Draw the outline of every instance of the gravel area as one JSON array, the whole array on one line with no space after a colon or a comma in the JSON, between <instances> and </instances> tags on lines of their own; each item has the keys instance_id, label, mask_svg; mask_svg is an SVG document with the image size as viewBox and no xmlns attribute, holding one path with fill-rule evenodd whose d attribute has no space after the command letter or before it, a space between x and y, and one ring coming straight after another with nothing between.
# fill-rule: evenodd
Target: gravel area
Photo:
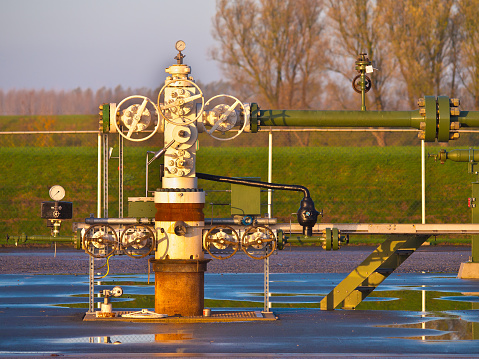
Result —
<instances>
[{"instance_id":1,"label":"gravel area","mask_svg":"<svg viewBox=\"0 0 479 359\"><path fill-rule=\"evenodd\" d=\"M316 247L305 248L289 247L272 255L270 259L270 273L346 273L350 272L373 251L375 247L363 246L349 246L336 251L328 252ZM63 248L58 248L55 255L54 248L0 248L0 274L20 274L24 273L39 274L88 274L88 255L82 251ZM457 273L462 262L468 261L471 251L470 247L464 246L423 246L406 260L395 272L402 273L417 273L426 272L449 273ZM264 261L252 259L245 255L239 253L231 258L224 260L213 259L208 265L208 273L254 273L263 272ZM137 273L148 273L148 258L136 259L125 256L114 256L109 260L110 274ZM105 259L95 260L95 267L98 268L105 264ZM103 272L105 268L98 270Z\"/></svg>"}]
</instances>

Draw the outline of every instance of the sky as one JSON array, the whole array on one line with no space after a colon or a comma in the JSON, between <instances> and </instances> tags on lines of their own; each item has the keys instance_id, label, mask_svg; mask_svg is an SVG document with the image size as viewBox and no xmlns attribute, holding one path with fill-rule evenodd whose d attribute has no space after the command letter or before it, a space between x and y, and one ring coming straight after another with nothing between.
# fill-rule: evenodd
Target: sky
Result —
<instances>
[{"instance_id":1,"label":"sky","mask_svg":"<svg viewBox=\"0 0 479 359\"><path fill-rule=\"evenodd\" d=\"M0 89L43 89L66 90L78 88L95 90L102 87L113 88L120 85L124 88L161 87L166 75L165 68L176 62L175 44L178 39L186 42L184 63L191 67L193 77L204 83L220 80L221 73L217 62L212 60L208 53L216 43L211 34L212 20L216 9L215 0L0 0L0 11L2 19L0 23Z\"/></svg>"}]
</instances>

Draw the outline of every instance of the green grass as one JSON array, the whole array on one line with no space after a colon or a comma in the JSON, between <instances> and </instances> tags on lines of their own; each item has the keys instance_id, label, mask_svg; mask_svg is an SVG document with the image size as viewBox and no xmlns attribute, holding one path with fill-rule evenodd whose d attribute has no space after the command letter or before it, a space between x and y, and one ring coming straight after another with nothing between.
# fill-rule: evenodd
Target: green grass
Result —
<instances>
[{"instance_id":1,"label":"green grass","mask_svg":"<svg viewBox=\"0 0 479 359\"><path fill-rule=\"evenodd\" d=\"M273 153L273 181L279 183L300 184L309 188L317 209L323 209L324 217L320 221L339 223L368 222L421 223L420 147L275 147ZM55 184L60 184L65 188L67 194L64 200L74 202L74 221L82 221L92 213L96 213L97 151L95 147L32 147L0 147L0 195L0 242L6 235L35 234L49 234L44 220L40 219L40 202L49 200L48 189ZM427 163L426 215L427 223L470 223L470 210L466 205L471 192L471 183L476 178L467 173L467 165L448 161L444 166L429 159ZM197 172L236 177L259 177L267 181L267 147L200 147L197 153ZM124 198L145 196L145 156L150 147L125 147ZM297 212L302 193L274 191L274 213L280 220L289 222L292 213ZM118 216L118 163L112 158L109 171L110 195L110 217ZM229 203L229 193L215 193L206 196L205 216L210 218L212 211L211 203ZM160 186L157 166L150 166L150 191ZM199 187L206 189L229 189L229 185L199 180ZM213 206L213 216L228 217L230 209L226 206ZM62 235L67 235L71 220L63 224ZM468 243L469 239L453 238L451 241ZM267 203L266 193L262 193L261 204ZM267 208L263 204L262 211L266 214ZM437 152L438 148L432 148L429 152ZM438 238L439 243L447 238Z\"/></svg>"}]
</instances>

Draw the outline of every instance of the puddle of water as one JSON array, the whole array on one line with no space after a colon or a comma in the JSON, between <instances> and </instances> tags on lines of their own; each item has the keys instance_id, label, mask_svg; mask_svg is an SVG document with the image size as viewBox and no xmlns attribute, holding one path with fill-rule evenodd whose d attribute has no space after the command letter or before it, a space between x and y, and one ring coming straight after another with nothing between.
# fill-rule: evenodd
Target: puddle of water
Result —
<instances>
[{"instance_id":1,"label":"puddle of water","mask_svg":"<svg viewBox=\"0 0 479 359\"><path fill-rule=\"evenodd\" d=\"M454 275L414 274L402 274L391 276L363 302L358 306L357 310L380 310L410 313L413 322L399 326L390 325L386 327L405 330L404 335L393 337L432 341L457 341L479 339L479 281L458 280ZM0 275L0 312L5 308L24 308L58 306L73 308L88 308L88 277L69 275L54 276L50 275ZM344 278L344 274L275 274L270 275L271 302L273 310L280 308L318 308L320 300ZM257 309L263 307L263 274L210 274L206 273L205 278L205 306L209 308L240 308ZM152 310L154 306L154 283L147 284L147 275L113 275L95 286L95 292L118 285L123 286L124 294L121 298L112 298L114 310L145 308ZM156 334L115 337L75 338L81 342L94 343L160 342L190 340L194 338L188 333L160 333ZM95 295L95 302L102 302L103 298Z\"/></svg>"},{"instance_id":2,"label":"puddle of water","mask_svg":"<svg viewBox=\"0 0 479 359\"><path fill-rule=\"evenodd\" d=\"M420 311L424 309L421 303L425 300L426 310L433 311L471 310L473 302L479 305L479 282L460 280L451 275L407 275L403 274L390 277L357 307L358 310L395 310ZM42 275L0 275L0 306L16 307L61 305L67 307L88 308L88 285L87 276L64 275L60 276ZM271 274L270 290L271 294L270 300L273 308L317 308L321 299L345 276L341 274ZM210 274L206 273L205 278L205 305L210 308L221 307L244 307L261 308L263 304L263 274ZM147 284L147 275L113 275L95 286L95 292L118 285L123 286L124 296L111 299L115 308L154 308L154 283ZM102 302L102 298L95 296L95 302Z\"/></svg>"},{"instance_id":3,"label":"puddle of water","mask_svg":"<svg viewBox=\"0 0 479 359\"><path fill-rule=\"evenodd\" d=\"M415 336L408 335L395 338L397 338L426 341L430 342L437 341L450 341L473 340L479 340L479 322L470 322L459 317L453 316L449 316L444 318L430 318L424 317L425 321L408 324L397 324L382 326L388 328L415 329Z\"/></svg>"},{"instance_id":4,"label":"puddle of water","mask_svg":"<svg viewBox=\"0 0 479 359\"><path fill-rule=\"evenodd\" d=\"M122 344L160 343L180 343L184 341L188 341L194 339L192 332L178 331L173 333L142 334L128 335L102 336L98 337L90 337L68 338L54 339L53 343L86 343L109 344L117 345Z\"/></svg>"}]
</instances>

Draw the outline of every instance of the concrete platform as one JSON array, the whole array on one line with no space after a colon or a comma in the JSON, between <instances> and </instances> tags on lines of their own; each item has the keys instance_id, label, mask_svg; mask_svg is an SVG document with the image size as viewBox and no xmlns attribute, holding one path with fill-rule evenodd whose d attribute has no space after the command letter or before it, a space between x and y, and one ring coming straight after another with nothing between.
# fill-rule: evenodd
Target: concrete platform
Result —
<instances>
[{"instance_id":1,"label":"concrete platform","mask_svg":"<svg viewBox=\"0 0 479 359\"><path fill-rule=\"evenodd\" d=\"M458 273L458 278L463 279L479 279L479 263L467 262L463 263L462 262Z\"/></svg>"}]
</instances>

